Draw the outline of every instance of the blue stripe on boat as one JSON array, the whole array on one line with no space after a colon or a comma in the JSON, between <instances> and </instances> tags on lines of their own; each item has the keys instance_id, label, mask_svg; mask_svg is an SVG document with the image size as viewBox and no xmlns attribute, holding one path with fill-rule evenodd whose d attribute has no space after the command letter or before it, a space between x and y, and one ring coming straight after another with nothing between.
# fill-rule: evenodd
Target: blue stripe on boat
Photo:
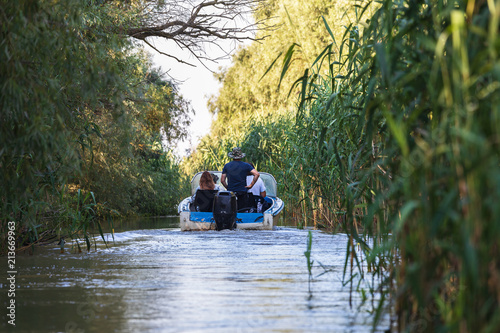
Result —
<instances>
[{"instance_id":1,"label":"blue stripe on boat","mask_svg":"<svg viewBox=\"0 0 500 333\"><path fill-rule=\"evenodd\" d=\"M237 213L237 219L242 219L237 221L237 223L263 223L263 213ZM210 212L190 212L190 220L198 222L205 222L209 223L211 222L216 223L213 219L213 214Z\"/></svg>"},{"instance_id":2,"label":"blue stripe on boat","mask_svg":"<svg viewBox=\"0 0 500 333\"><path fill-rule=\"evenodd\" d=\"M190 215L190 219L191 221L202 222L214 222L213 219L213 214L210 212L191 212Z\"/></svg>"}]
</instances>

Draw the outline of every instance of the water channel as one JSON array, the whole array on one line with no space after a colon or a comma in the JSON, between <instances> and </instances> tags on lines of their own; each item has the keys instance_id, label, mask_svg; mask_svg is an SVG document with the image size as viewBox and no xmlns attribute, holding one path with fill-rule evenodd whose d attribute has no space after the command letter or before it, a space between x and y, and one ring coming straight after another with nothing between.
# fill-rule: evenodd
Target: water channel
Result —
<instances>
[{"instance_id":1,"label":"water channel","mask_svg":"<svg viewBox=\"0 0 500 333\"><path fill-rule=\"evenodd\" d=\"M352 293L352 308L349 304L349 286L344 286L342 282L347 240L346 236L313 230L312 258L315 262L313 270L314 279L308 288L308 271L304 254L307 244L308 230L282 226L272 231L230 231L180 232L178 217L144 220L116 226L113 241L111 232L105 235L109 239L107 248L100 240L97 248L88 253L76 253L67 247L63 254L56 244L38 248L33 255L16 254L16 327L12 329L3 313L0 331L33 332L227 332L368 332L372 330L373 312L370 304L361 305L361 298L358 293ZM6 270L0 271L3 312L6 313ZM385 317L377 331L382 332L390 326Z\"/></svg>"}]
</instances>

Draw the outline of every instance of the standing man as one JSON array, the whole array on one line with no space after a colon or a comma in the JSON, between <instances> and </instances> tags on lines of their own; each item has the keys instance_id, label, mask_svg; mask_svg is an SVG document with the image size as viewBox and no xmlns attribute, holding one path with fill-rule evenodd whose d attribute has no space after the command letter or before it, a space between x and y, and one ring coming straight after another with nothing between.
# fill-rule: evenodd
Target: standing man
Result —
<instances>
[{"instance_id":1,"label":"standing man","mask_svg":"<svg viewBox=\"0 0 500 333\"><path fill-rule=\"evenodd\" d=\"M225 165L222 171L221 182L224 187L229 191L238 192L246 192L254 186L258 179L260 175L251 165L240 160L246 156L239 147L235 147L232 151L228 153L228 156L234 160ZM252 182L248 186L246 178L248 174L252 174L253 178ZM226 177L228 181L226 184Z\"/></svg>"}]
</instances>

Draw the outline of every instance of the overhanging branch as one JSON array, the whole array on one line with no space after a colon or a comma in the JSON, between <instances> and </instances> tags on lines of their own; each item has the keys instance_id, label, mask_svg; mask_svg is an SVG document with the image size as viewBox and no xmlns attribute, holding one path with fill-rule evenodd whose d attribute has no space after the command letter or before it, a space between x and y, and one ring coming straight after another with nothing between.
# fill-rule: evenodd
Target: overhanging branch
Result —
<instances>
[{"instance_id":1,"label":"overhanging branch","mask_svg":"<svg viewBox=\"0 0 500 333\"><path fill-rule=\"evenodd\" d=\"M185 64L194 65L155 47L149 39L156 38L173 41L180 47L188 51L202 63L208 60L213 60L205 53L205 45L214 44L221 48L219 42L223 40L244 41L253 41L263 39L256 37L257 30L267 28L265 21L255 22L250 22L253 10L263 4L263 0L187 0L183 1L175 0L165 0L161 2L150 0L143 0L142 8L136 17L136 22L125 31L127 36L143 41L157 52ZM227 50L226 54L231 53Z\"/></svg>"}]
</instances>

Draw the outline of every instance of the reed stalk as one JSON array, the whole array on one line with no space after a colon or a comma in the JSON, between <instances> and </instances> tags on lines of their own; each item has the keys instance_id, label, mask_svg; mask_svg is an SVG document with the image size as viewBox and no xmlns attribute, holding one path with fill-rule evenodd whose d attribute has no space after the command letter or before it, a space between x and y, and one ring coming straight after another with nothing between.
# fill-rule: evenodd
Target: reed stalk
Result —
<instances>
[{"instance_id":1,"label":"reed stalk","mask_svg":"<svg viewBox=\"0 0 500 333\"><path fill-rule=\"evenodd\" d=\"M286 216L303 227L314 220L314 225L347 233L350 239L345 265L345 281L350 283L354 275L362 276L373 287L369 293L375 315L374 328L385 311L393 311L397 320L393 328L400 332L495 332L500 330L500 261L499 257L500 221L500 130L499 20L500 3L496 1L397 1L382 0L371 14L372 2L359 3L359 22L349 25L340 40L331 34L332 41L296 82L297 104L295 113L280 112L268 117L243 119L247 126L232 136L204 141L190 162L196 170L200 166L221 169L227 152L234 146L241 146L259 170L270 172L278 179L280 195L286 203ZM329 22L324 20L325 29L331 33Z\"/></svg>"}]
</instances>

